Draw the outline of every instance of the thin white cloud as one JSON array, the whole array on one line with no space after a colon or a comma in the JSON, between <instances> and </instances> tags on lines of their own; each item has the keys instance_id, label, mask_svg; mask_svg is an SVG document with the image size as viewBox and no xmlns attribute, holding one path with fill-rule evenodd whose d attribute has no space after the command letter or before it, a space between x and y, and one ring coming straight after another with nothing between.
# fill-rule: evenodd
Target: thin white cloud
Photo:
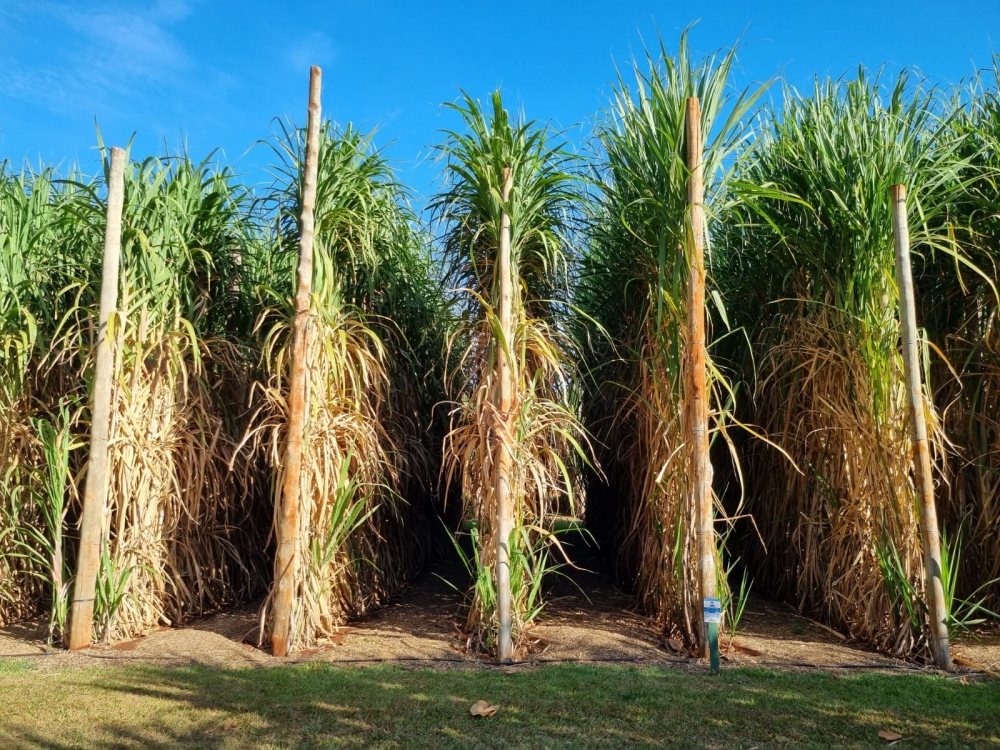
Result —
<instances>
[{"instance_id":1,"label":"thin white cloud","mask_svg":"<svg viewBox=\"0 0 1000 750\"><path fill-rule=\"evenodd\" d=\"M94 13L84 13L72 11L63 16L64 22L79 33L90 58L99 60L102 67L130 75L158 78L187 64L187 56L182 48L166 28L156 19L135 13L108 11Z\"/></svg>"},{"instance_id":2,"label":"thin white cloud","mask_svg":"<svg viewBox=\"0 0 1000 750\"><path fill-rule=\"evenodd\" d=\"M156 16L165 21L175 21L182 20L192 13L192 3L187 0L158 0L154 5L154 12Z\"/></svg>"},{"instance_id":3,"label":"thin white cloud","mask_svg":"<svg viewBox=\"0 0 1000 750\"><path fill-rule=\"evenodd\" d=\"M0 79L0 94L41 105L62 113L68 108L96 111L113 104L114 98L149 84L165 85L190 65L190 58L172 32L171 25L184 20L191 12L191 5L184 0L163 0L141 9L129 4L102 4L83 11L80 4L72 2L26 2L14 0L0 16L0 21L7 34L20 32L26 36L42 21L45 28L44 38L49 45L42 56L35 55L30 65L21 62L8 44L0 53L0 65L5 73Z\"/></svg>"},{"instance_id":4,"label":"thin white cloud","mask_svg":"<svg viewBox=\"0 0 1000 750\"><path fill-rule=\"evenodd\" d=\"M316 31L306 35L287 47L285 58L288 65L297 70L302 70L314 65L330 65L337 55L337 49L330 37L324 33Z\"/></svg>"}]
</instances>

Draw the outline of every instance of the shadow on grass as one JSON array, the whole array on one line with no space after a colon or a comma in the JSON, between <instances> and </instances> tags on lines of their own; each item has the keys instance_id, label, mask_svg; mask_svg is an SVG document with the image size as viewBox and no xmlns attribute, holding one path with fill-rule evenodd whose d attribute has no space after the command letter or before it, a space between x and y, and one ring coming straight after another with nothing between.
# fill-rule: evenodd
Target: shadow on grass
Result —
<instances>
[{"instance_id":1,"label":"shadow on grass","mask_svg":"<svg viewBox=\"0 0 1000 750\"><path fill-rule=\"evenodd\" d=\"M207 668L70 671L58 675L20 674L4 679L6 721L0 721L0 745L41 748L100 747L563 747L692 746L738 747L759 745L834 746L879 746L878 731L889 728L905 736L909 746L1000 746L1000 683L970 683L927 676L782 674L759 670L735 670L715 677L662 670L564 665L513 674L491 671L408 671L387 667L347 669L315 664L266 669L225 671ZM475 719L467 708L480 698L502 705L495 718Z\"/></svg>"}]
</instances>

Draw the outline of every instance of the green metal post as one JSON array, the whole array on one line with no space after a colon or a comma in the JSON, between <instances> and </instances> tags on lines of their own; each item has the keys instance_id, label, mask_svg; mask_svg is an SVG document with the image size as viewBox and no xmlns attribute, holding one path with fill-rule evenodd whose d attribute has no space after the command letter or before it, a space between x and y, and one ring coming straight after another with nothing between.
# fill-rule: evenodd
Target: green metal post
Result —
<instances>
[{"instance_id":1,"label":"green metal post","mask_svg":"<svg viewBox=\"0 0 1000 750\"><path fill-rule=\"evenodd\" d=\"M710 647L710 664L712 672L718 672L720 668L720 659L718 629L718 623L714 622L707 623L709 647Z\"/></svg>"}]
</instances>

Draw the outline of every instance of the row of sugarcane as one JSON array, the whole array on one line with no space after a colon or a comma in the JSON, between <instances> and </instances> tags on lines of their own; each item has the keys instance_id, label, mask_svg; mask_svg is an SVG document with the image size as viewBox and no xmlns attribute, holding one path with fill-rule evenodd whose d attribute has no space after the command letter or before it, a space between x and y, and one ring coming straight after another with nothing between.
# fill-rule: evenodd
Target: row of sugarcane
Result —
<instances>
[{"instance_id":1,"label":"row of sugarcane","mask_svg":"<svg viewBox=\"0 0 1000 750\"><path fill-rule=\"evenodd\" d=\"M868 75L817 83L811 96L786 88L777 104L761 104L766 85L732 91L733 50L696 61L684 35L674 56L661 46L634 65L635 81L617 80L588 147L576 152L559 132L507 112L498 92L485 105L465 95L452 108L465 127L444 133L442 190L428 203L429 224L422 229L388 163L366 135L320 121L315 79L307 130L281 127L273 138L276 182L257 194L224 169L178 156L123 164L120 276L112 314L98 316L111 154L103 178L4 169L0 186L0 331L4 347L0 417L0 621L48 612L53 640L67 635L71 609L92 607L82 642L127 638L219 608L262 598L261 638L281 653L312 645L396 592L427 560L443 518L470 576L466 626L469 647L511 658L523 653L545 600L545 577L573 560L557 518L581 516L641 605L665 631L703 650L702 599L717 591L733 633L747 582L864 643L897 655L940 654L940 626L972 628L1000 603L1000 339L997 322L999 97L981 78L952 92L929 89L905 74L888 83ZM906 376L890 187L907 190L921 371ZM94 590L75 592L82 509L92 504L99 522L88 546ZM81 493L106 422L106 491ZM926 531L925 479L930 479L944 536L938 556ZM110 351L108 413L97 413L100 340ZM932 478L913 459L919 415L927 422ZM909 383L923 381L925 398L915 419ZM705 357L700 357L698 322L708 315ZM707 247L703 271L696 260L700 237Z\"/></svg>"}]
</instances>

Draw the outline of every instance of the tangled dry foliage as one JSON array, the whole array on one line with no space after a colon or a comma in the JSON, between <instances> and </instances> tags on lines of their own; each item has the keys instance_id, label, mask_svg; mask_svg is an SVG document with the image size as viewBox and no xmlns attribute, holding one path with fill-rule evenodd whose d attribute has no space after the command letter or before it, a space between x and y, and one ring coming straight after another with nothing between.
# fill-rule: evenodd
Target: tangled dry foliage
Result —
<instances>
[{"instance_id":1,"label":"tangled dry foliage","mask_svg":"<svg viewBox=\"0 0 1000 750\"><path fill-rule=\"evenodd\" d=\"M41 464L40 449L30 421L30 401L20 392L14 394L4 393L0 406L0 467L4 483L0 488L4 528L0 540L0 626L29 617L36 613L46 585L46 579L39 575L33 559L22 554L21 544L29 543L25 534L17 531L38 527L41 520L38 506L30 498L40 490L34 468ZM23 382L17 373L11 373L11 368L3 374L21 386Z\"/></svg>"},{"instance_id":2,"label":"tangled dry foliage","mask_svg":"<svg viewBox=\"0 0 1000 750\"><path fill-rule=\"evenodd\" d=\"M921 642L922 622L911 622L904 604L887 584L880 557L900 552L905 577L918 592L922 590L918 511L913 496L909 439L906 429L907 406L901 361L892 357L885 371L874 371L859 352L872 345L828 308L801 304L772 322L781 329L782 341L769 347L761 364L754 407L769 438L784 448L804 471L774 471L772 449L761 447L754 452L754 496L750 507L762 531L767 554L761 558L760 579L773 582L773 593L791 598L799 608L898 655L913 652ZM942 446L940 429L934 431L935 445ZM883 328L881 334L891 343L892 335ZM887 315L886 325L891 328L895 320Z\"/></svg>"},{"instance_id":3,"label":"tangled dry foliage","mask_svg":"<svg viewBox=\"0 0 1000 750\"><path fill-rule=\"evenodd\" d=\"M990 300L981 304L982 310L959 331L946 337L944 350L949 362L963 363L958 383L950 372L941 375L940 382L947 383L937 394L938 403L951 405L946 414L946 431L951 440L945 464L948 481L946 489L947 502L943 504L945 522L962 555L959 571L958 594L973 601L981 600L993 612L1000 611L1000 467L1000 411L995 407L1000 401L1000 333L997 308L990 289L981 293Z\"/></svg>"}]
</instances>

